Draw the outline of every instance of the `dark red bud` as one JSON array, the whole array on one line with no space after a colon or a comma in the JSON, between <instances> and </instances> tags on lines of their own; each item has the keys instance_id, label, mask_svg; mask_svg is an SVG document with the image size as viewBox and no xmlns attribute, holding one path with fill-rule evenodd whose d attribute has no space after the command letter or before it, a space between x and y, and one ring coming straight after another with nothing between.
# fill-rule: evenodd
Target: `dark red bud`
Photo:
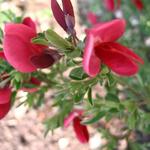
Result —
<instances>
[{"instance_id":1,"label":"dark red bud","mask_svg":"<svg viewBox=\"0 0 150 150\"><path fill-rule=\"evenodd\" d=\"M79 141L84 144L85 142L86 144L89 140L89 134L86 126L81 124L81 119L79 117L75 117L77 118L74 118L73 123L74 130Z\"/></svg>"},{"instance_id":2,"label":"dark red bud","mask_svg":"<svg viewBox=\"0 0 150 150\"><path fill-rule=\"evenodd\" d=\"M66 25L64 13L60 7L56 0L51 0L51 8L54 16L59 25L66 31L67 31L67 25Z\"/></svg>"},{"instance_id":3,"label":"dark red bud","mask_svg":"<svg viewBox=\"0 0 150 150\"><path fill-rule=\"evenodd\" d=\"M62 0L63 8L64 14L67 15L68 14L74 18L74 13L72 4L70 0Z\"/></svg>"}]
</instances>

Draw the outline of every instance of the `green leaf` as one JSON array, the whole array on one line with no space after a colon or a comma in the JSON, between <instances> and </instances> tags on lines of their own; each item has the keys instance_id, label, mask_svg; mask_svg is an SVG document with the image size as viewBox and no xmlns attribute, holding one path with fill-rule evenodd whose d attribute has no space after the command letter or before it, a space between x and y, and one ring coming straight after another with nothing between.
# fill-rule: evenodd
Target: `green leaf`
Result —
<instances>
[{"instance_id":1,"label":"green leaf","mask_svg":"<svg viewBox=\"0 0 150 150\"><path fill-rule=\"evenodd\" d=\"M88 97L89 103L93 106L92 91L92 89L91 86L88 90Z\"/></svg>"},{"instance_id":2,"label":"green leaf","mask_svg":"<svg viewBox=\"0 0 150 150\"><path fill-rule=\"evenodd\" d=\"M47 46L49 45L48 41L42 37L36 37L32 39L32 43L39 44Z\"/></svg>"},{"instance_id":3,"label":"green leaf","mask_svg":"<svg viewBox=\"0 0 150 150\"><path fill-rule=\"evenodd\" d=\"M57 48L62 52L67 51L69 51L73 49L73 47L70 42L69 42L65 39L64 39L55 32L53 30L49 29L46 31L45 32L45 36L49 43L56 47Z\"/></svg>"},{"instance_id":4,"label":"green leaf","mask_svg":"<svg viewBox=\"0 0 150 150\"><path fill-rule=\"evenodd\" d=\"M22 17L20 16L16 17L14 19L15 24L16 23L22 23Z\"/></svg>"},{"instance_id":5,"label":"green leaf","mask_svg":"<svg viewBox=\"0 0 150 150\"><path fill-rule=\"evenodd\" d=\"M3 38L3 31L0 27L0 39Z\"/></svg>"},{"instance_id":6,"label":"green leaf","mask_svg":"<svg viewBox=\"0 0 150 150\"><path fill-rule=\"evenodd\" d=\"M81 67L76 67L78 68L75 68L70 72L69 76L71 79L78 80L82 80L88 77L88 75L84 73L83 68Z\"/></svg>"},{"instance_id":7,"label":"green leaf","mask_svg":"<svg viewBox=\"0 0 150 150\"><path fill-rule=\"evenodd\" d=\"M100 111L102 112L97 113L97 115L91 119L89 120L83 121L83 124L91 124L95 123L100 120L100 119L106 115L106 112L104 111Z\"/></svg>"}]
</instances>

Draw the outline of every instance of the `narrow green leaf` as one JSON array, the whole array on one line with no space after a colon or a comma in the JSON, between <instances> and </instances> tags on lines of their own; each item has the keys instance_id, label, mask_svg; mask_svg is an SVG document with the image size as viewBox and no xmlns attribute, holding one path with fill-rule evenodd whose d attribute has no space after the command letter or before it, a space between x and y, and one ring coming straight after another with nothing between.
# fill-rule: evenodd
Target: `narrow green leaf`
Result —
<instances>
[{"instance_id":1,"label":"narrow green leaf","mask_svg":"<svg viewBox=\"0 0 150 150\"><path fill-rule=\"evenodd\" d=\"M93 106L92 91L92 89L91 86L88 90L88 97L89 103Z\"/></svg>"},{"instance_id":2,"label":"narrow green leaf","mask_svg":"<svg viewBox=\"0 0 150 150\"><path fill-rule=\"evenodd\" d=\"M100 111L102 112L99 112L96 116L89 120L84 121L83 124L91 124L95 123L101 119L102 117L106 115L106 112L104 111Z\"/></svg>"},{"instance_id":3,"label":"narrow green leaf","mask_svg":"<svg viewBox=\"0 0 150 150\"><path fill-rule=\"evenodd\" d=\"M3 31L0 27L0 39L3 38Z\"/></svg>"}]
</instances>

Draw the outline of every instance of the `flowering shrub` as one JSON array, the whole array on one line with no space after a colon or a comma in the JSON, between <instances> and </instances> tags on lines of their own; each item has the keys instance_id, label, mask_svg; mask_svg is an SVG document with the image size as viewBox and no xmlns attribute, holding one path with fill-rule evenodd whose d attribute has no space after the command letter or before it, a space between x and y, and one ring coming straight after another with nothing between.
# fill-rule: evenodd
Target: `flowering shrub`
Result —
<instances>
[{"instance_id":1,"label":"flowering shrub","mask_svg":"<svg viewBox=\"0 0 150 150\"><path fill-rule=\"evenodd\" d=\"M45 121L46 129L45 136L50 130L52 131L59 127L67 127L72 123L77 138L81 143L85 143L89 142L90 134L88 130L88 126L97 125L97 129L103 134L108 141L107 145L108 149L115 149L118 141L122 138L126 139L130 148L131 145L130 138L134 132L136 130L149 132L150 123L149 118L149 104L150 88L149 84L150 80L147 76L149 72L145 66L149 66L149 50L147 60L145 56L144 46L139 45L144 43L143 38L143 34L139 31L134 36L134 24L130 23L127 15L121 18L117 18L116 11L121 11L124 15L124 6L130 4L117 0L102 0L100 5L106 14L109 14L106 20L102 14L96 14L90 10L87 17L91 27L86 28L85 33L85 39L80 39L76 36L78 32L75 28L75 15L72 4L70 0L62 0L62 9L56 0L51 0L51 8L54 18L60 26L68 35L68 37L62 36L51 29L38 33L36 23L29 17L18 17L12 13L13 17L10 16L7 21L3 25L5 29L1 30L0 39L1 44L0 59L0 119L4 118L16 101L17 93L20 90L28 92L27 99L21 104L28 104L30 107L35 106L40 106L45 103L43 99L46 92L50 90L54 90L54 96L51 107L58 107L56 114ZM121 129L126 132L122 137L118 137L112 134L102 123L106 124L114 118L118 118L124 122L124 129ZM131 7L136 7L138 11L144 11L144 3L139 0L130 1ZM104 96L100 95L98 90L94 95L96 86L101 86L106 93ZM128 41L128 33L133 38ZM134 51L134 47L140 49L140 51ZM96 5L93 0L91 7ZM138 38L138 34L142 38L134 40ZM9 16L6 11L4 14ZM127 35L126 32L126 24L127 26ZM119 94L123 94L122 98ZM118 88L120 86L123 88ZM131 141L136 142L131 139Z\"/></svg>"}]
</instances>

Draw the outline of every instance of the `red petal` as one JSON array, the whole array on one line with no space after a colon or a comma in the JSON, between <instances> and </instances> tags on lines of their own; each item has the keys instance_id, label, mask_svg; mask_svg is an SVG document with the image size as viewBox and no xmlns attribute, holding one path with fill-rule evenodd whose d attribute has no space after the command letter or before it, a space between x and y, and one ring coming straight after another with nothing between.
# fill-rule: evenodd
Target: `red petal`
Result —
<instances>
[{"instance_id":1,"label":"red petal","mask_svg":"<svg viewBox=\"0 0 150 150\"><path fill-rule=\"evenodd\" d=\"M44 53L40 55L38 55L32 56L30 60L35 67L38 68L46 68L52 65L53 65L53 64L55 61L51 55Z\"/></svg>"},{"instance_id":2,"label":"red petal","mask_svg":"<svg viewBox=\"0 0 150 150\"><path fill-rule=\"evenodd\" d=\"M105 64L115 72L120 75L129 76L133 75L137 73L139 69L137 64L129 57L126 55L125 55L118 50L113 47L109 46L110 45L107 45L103 46L99 46L95 48L96 54L103 62Z\"/></svg>"},{"instance_id":3,"label":"red petal","mask_svg":"<svg viewBox=\"0 0 150 150\"><path fill-rule=\"evenodd\" d=\"M142 0L132 0L132 1L138 10L142 10L144 7Z\"/></svg>"},{"instance_id":4,"label":"red petal","mask_svg":"<svg viewBox=\"0 0 150 150\"><path fill-rule=\"evenodd\" d=\"M88 12L87 15L87 19L91 25L93 25L97 23L97 18L96 14L95 14L92 12Z\"/></svg>"},{"instance_id":5,"label":"red petal","mask_svg":"<svg viewBox=\"0 0 150 150\"><path fill-rule=\"evenodd\" d=\"M110 44L109 42L109 47L110 45L113 49L114 48L119 52L125 55L135 61L139 63L144 64L144 60L143 62L142 57L141 59L138 55L128 48L118 43L111 42Z\"/></svg>"},{"instance_id":6,"label":"red petal","mask_svg":"<svg viewBox=\"0 0 150 150\"><path fill-rule=\"evenodd\" d=\"M31 64L30 59L30 58L33 54L31 50L30 45L27 45L29 44L23 42L20 38L12 35L6 35L4 39L4 49L5 55L7 59L8 62L17 70L21 72L31 72L36 71L36 67Z\"/></svg>"},{"instance_id":7,"label":"red petal","mask_svg":"<svg viewBox=\"0 0 150 150\"><path fill-rule=\"evenodd\" d=\"M8 35L13 35L18 36L23 40L25 41L23 42L29 42L32 38L37 36L36 32L30 27L26 26L28 25L20 24L9 23L5 25L5 30L4 28L5 33L4 36L10 34Z\"/></svg>"},{"instance_id":8,"label":"red petal","mask_svg":"<svg viewBox=\"0 0 150 150\"><path fill-rule=\"evenodd\" d=\"M29 17L25 17L27 18L24 18L22 23L25 25L29 26L30 27L36 32L36 25L34 21Z\"/></svg>"},{"instance_id":9,"label":"red petal","mask_svg":"<svg viewBox=\"0 0 150 150\"><path fill-rule=\"evenodd\" d=\"M10 101L11 95L11 89L7 87L8 88L4 88L0 89L0 105L3 104L8 103Z\"/></svg>"},{"instance_id":10,"label":"red petal","mask_svg":"<svg viewBox=\"0 0 150 150\"><path fill-rule=\"evenodd\" d=\"M89 76L93 77L97 75L99 73L100 69L101 62L99 58L95 55L94 48L94 39L93 35L89 34L88 33L85 45L83 60L83 66L84 70Z\"/></svg>"},{"instance_id":11,"label":"red petal","mask_svg":"<svg viewBox=\"0 0 150 150\"><path fill-rule=\"evenodd\" d=\"M56 0L51 0L51 8L54 16L59 25L66 31L67 31L67 25L66 25L64 13L61 9L59 5Z\"/></svg>"},{"instance_id":12,"label":"red petal","mask_svg":"<svg viewBox=\"0 0 150 150\"><path fill-rule=\"evenodd\" d=\"M78 139L81 143L87 143L89 140L89 134L86 126L81 124L80 121L81 123L81 119L78 117L77 117L73 120L73 124L74 130Z\"/></svg>"},{"instance_id":13,"label":"red petal","mask_svg":"<svg viewBox=\"0 0 150 150\"><path fill-rule=\"evenodd\" d=\"M115 41L120 38L123 34L125 30L125 20L123 19L115 19L115 20L100 24L95 25L94 27L88 30L88 32L91 32L95 38L95 40L99 40L101 42L111 42Z\"/></svg>"},{"instance_id":14,"label":"red petal","mask_svg":"<svg viewBox=\"0 0 150 150\"><path fill-rule=\"evenodd\" d=\"M4 104L0 104L0 119L4 118L7 114L9 112L10 108L11 105L9 104L12 102L8 101L10 102Z\"/></svg>"},{"instance_id":15,"label":"red petal","mask_svg":"<svg viewBox=\"0 0 150 150\"><path fill-rule=\"evenodd\" d=\"M62 0L63 8L65 15L69 14L70 16L74 17L74 13L72 4L70 0Z\"/></svg>"},{"instance_id":16,"label":"red petal","mask_svg":"<svg viewBox=\"0 0 150 150\"><path fill-rule=\"evenodd\" d=\"M115 9L115 5L114 0L104 0L103 2L107 10L113 12Z\"/></svg>"},{"instance_id":17,"label":"red petal","mask_svg":"<svg viewBox=\"0 0 150 150\"><path fill-rule=\"evenodd\" d=\"M36 67L33 66L30 61L30 57L36 53L34 49L32 48L31 39L36 36L36 34L32 29L25 25L21 24L7 24L5 27L5 32L3 45L4 49L4 52L8 62L16 69L19 71L24 72L32 72L36 70Z\"/></svg>"}]
</instances>

